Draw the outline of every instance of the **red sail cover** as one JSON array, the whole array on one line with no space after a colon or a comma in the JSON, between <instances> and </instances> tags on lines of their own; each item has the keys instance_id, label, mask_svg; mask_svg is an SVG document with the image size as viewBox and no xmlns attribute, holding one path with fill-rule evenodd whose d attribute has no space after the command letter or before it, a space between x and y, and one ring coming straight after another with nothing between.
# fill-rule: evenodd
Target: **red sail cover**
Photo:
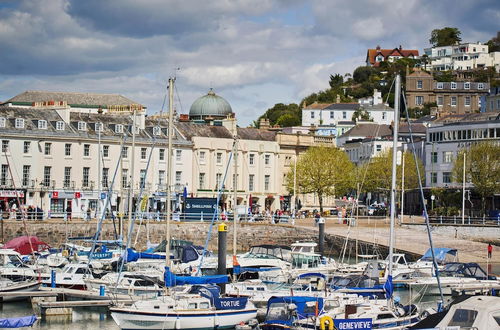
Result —
<instances>
[{"instance_id":1,"label":"red sail cover","mask_svg":"<svg viewBox=\"0 0 500 330\"><path fill-rule=\"evenodd\" d=\"M27 255L32 253L31 247L32 246L34 252L38 252L43 251L50 248L48 244L44 242L39 240L36 236L21 236L7 242L2 248L8 249L12 249L21 254L22 255ZM31 240L31 245L30 244Z\"/></svg>"}]
</instances>

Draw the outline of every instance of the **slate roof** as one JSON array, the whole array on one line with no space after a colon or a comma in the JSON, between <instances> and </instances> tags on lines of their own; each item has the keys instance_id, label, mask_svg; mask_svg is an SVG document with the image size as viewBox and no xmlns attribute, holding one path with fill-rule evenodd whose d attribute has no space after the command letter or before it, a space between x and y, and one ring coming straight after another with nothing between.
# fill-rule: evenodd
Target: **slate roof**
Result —
<instances>
[{"instance_id":1,"label":"slate roof","mask_svg":"<svg viewBox=\"0 0 500 330\"><path fill-rule=\"evenodd\" d=\"M435 120L434 123L439 123L468 122L486 121L499 120L500 118L500 112L486 112L482 113L458 114L451 114L443 116Z\"/></svg>"},{"instance_id":2,"label":"slate roof","mask_svg":"<svg viewBox=\"0 0 500 330\"><path fill-rule=\"evenodd\" d=\"M50 101L66 101L68 105L98 106L121 105L139 104L137 102L118 94L107 94L89 93L67 92L36 91L26 91L20 94L19 94L8 100L4 103L26 103Z\"/></svg>"},{"instance_id":3,"label":"slate roof","mask_svg":"<svg viewBox=\"0 0 500 330\"><path fill-rule=\"evenodd\" d=\"M275 131L264 130L255 128L237 128L238 136L238 138L248 140L254 140L271 141L275 141L276 133Z\"/></svg>"},{"instance_id":4,"label":"slate roof","mask_svg":"<svg viewBox=\"0 0 500 330\"><path fill-rule=\"evenodd\" d=\"M405 134L403 133L409 133L409 127L411 124L412 133L417 134L425 134L426 132L426 127L424 124L420 123L416 123L412 122L409 126L408 123L400 123L399 126L399 133Z\"/></svg>"},{"instance_id":5,"label":"slate roof","mask_svg":"<svg viewBox=\"0 0 500 330\"><path fill-rule=\"evenodd\" d=\"M381 137L382 136L391 135L392 131L390 125L382 124L381 125L373 123L367 123L363 124L359 124L355 126L340 136L343 137L353 136L372 137L377 136Z\"/></svg>"},{"instance_id":6,"label":"slate roof","mask_svg":"<svg viewBox=\"0 0 500 330\"><path fill-rule=\"evenodd\" d=\"M43 109L31 109L16 107L0 106L0 117L6 118L5 127L0 129L19 133L23 132L27 134L42 134L62 135L74 132L67 124L63 130L56 130L56 121L63 121L63 120L56 111ZM24 119L24 128L15 128L15 122L16 118L20 118ZM38 129L38 120L47 120L47 129Z\"/></svg>"},{"instance_id":7,"label":"slate roof","mask_svg":"<svg viewBox=\"0 0 500 330\"><path fill-rule=\"evenodd\" d=\"M232 139L233 137L231 133L225 127L221 126L213 126L204 124L200 124L189 122L179 122L175 124L177 128L182 134L186 139L190 140L194 137L204 137L223 138Z\"/></svg>"},{"instance_id":8,"label":"slate roof","mask_svg":"<svg viewBox=\"0 0 500 330\"><path fill-rule=\"evenodd\" d=\"M333 103L324 108L327 110L356 110L360 108L360 104L358 103Z\"/></svg>"}]
</instances>

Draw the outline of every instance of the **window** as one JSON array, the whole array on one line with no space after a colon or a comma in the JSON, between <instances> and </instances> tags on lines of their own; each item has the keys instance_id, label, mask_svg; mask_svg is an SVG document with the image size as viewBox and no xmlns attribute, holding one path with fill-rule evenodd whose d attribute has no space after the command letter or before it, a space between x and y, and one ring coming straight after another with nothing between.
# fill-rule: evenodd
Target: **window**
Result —
<instances>
[{"instance_id":1,"label":"window","mask_svg":"<svg viewBox=\"0 0 500 330\"><path fill-rule=\"evenodd\" d=\"M442 177L443 183L451 183L451 172L443 172L443 179Z\"/></svg>"},{"instance_id":2,"label":"window","mask_svg":"<svg viewBox=\"0 0 500 330\"><path fill-rule=\"evenodd\" d=\"M313 111L311 111L310 115L311 119L314 119L315 117L315 112Z\"/></svg>"},{"instance_id":3,"label":"window","mask_svg":"<svg viewBox=\"0 0 500 330\"><path fill-rule=\"evenodd\" d=\"M456 96L452 96L451 99L450 105L452 106L456 106L457 104L457 98Z\"/></svg>"},{"instance_id":4,"label":"window","mask_svg":"<svg viewBox=\"0 0 500 330\"><path fill-rule=\"evenodd\" d=\"M443 152L443 162L446 163L452 163L453 161L453 152L451 151L445 151L447 152Z\"/></svg>"},{"instance_id":5,"label":"window","mask_svg":"<svg viewBox=\"0 0 500 330\"><path fill-rule=\"evenodd\" d=\"M29 185L30 177L30 172L31 166L29 165L23 165L23 170L22 185L25 187Z\"/></svg>"},{"instance_id":6,"label":"window","mask_svg":"<svg viewBox=\"0 0 500 330\"><path fill-rule=\"evenodd\" d=\"M90 144L84 144L83 156L85 157L89 157L90 155Z\"/></svg>"},{"instance_id":7,"label":"window","mask_svg":"<svg viewBox=\"0 0 500 330\"><path fill-rule=\"evenodd\" d=\"M270 175L265 175L264 178L264 189L265 191L269 191L270 185Z\"/></svg>"},{"instance_id":8,"label":"window","mask_svg":"<svg viewBox=\"0 0 500 330\"><path fill-rule=\"evenodd\" d=\"M347 113L348 112L344 111L342 113L342 119L347 119Z\"/></svg>"},{"instance_id":9,"label":"window","mask_svg":"<svg viewBox=\"0 0 500 330\"><path fill-rule=\"evenodd\" d=\"M72 145L70 143L66 143L65 146L65 156L71 156L71 149Z\"/></svg>"},{"instance_id":10,"label":"window","mask_svg":"<svg viewBox=\"0 0 500 330\"><path fill-rule=\"evenodd\" d=\"M43 185L46 187L48 187L50 186L51 176L51 167L49 166L45 166L44 169Z\"/></svg>"},{"instance_id":11,"label":"window","mask_svg":"<svg viewBox=\"0 0 500 330\"><path fill-rule=\"evenodd\" d=\"M176 161L179 162L181 161L182 157L182 150L176 150Z\"/></svg>"},{"instance_id":12,"label":"window","mask_svg":"<svg viewBox=\"0 0 500 330\"><path fill-rule=\"evenodd\" d=\"M199 159L201 163L204 163L205 161L205 155L206 155L205 151L200 151L199 154Z\"/></svg>"},{"instance_id":13,"label":"window","mask_svg":"<svg viewBox=\"0 0 500 330\"><path fill-rule=\"evenodd\" d=\"M122 148L121 155L123 159L129 158L128 157L128 148L127 146L123 146Z\"/></svg>"},{"instance_id":14,"label":"window","mask_svg":"<svg viewBox=\"0 0 500 330\"><path fill-rule=\"evenodd\" d=\"M382 145L378 144L376 146L376 151L379 152L382 150Z\"/></svg>"},{"instance_id":15,"label":"window","mask_svg":"<svg viewBox=\"0 0 500 330\"><path fill-rule=\"evenodd\" d=\"M457 89L457 83L455 82L451 82L450 86L451 84L451 89Z\"/></svg>"},{"instance_id":16,"label":"window","mask_svg":"<svg viewBox=\"0 0 500 330\"><path fill-rule=\"evenodd\" d=\"M147 148L141 148L141 159L144 160L146 159L147 155Z\"/></svg>"},{"instance_id":17,"label":"window","mask_svg":"<svg viewBox=\"0 0 500 330\"><path fill-rule=\"evenodd\" d=\"M123 169L122 172L121 187L123 188L127 188L128 186L128 169Z\"/></svg>"},{"instance_id":18,"label":"window","mask_svg":"<svg viewBox=\"0 0 500 330\"><path fill-rule=\"evenodd\" d=\"M65 128L65 123L62 121L57 121L56 124L56 130L64 130Z\"/></svg>"},{"instance_id":19,"label":"window","mask_svg":"<svg viewBox=\"0 0 500 330\"><path fill-rule=\"evenodd\" d=\"M164 161L165 159L165 149L161 148L159 150L159 159L160 161Z\"/></svg>"},{"instance_id":20,"label":"window","mask_svg":"<svg viewBox=\"0 0 500 330\"><path fill-rule=\"evenodd\" d=\"M334 119L334 111L330 111L330 119Z\"/></svg>"},{"instance_id":21,"label":"window","mask_svg":"<svg viewBox=\"0 0 500 330\"><path fill-rule=\"evenodd\" d=\"M139 184L141 188L145 186L146 172L146 170L141 168L140 173L139 180L140 178Z\"/></svg>"},{"instance_id":22,"label":"window","mask_svg":"<svg viewBox=\"0 0 500 330\"><path fill-rule=\"evenodd\" d=\"M465 96L465 100L464 102L465 106L470 106L471 104L471 97L469 96Z\"/></svg>"},{"instance_id":23,"label":"window","mask_svg":"<svg viewBox=\"0 0 500 330\"><path fill-rule=\"evenodd\" d=\"M79 121L81 122L78 122L77 126L79 131L86 131L87 129L87 127L86 122Z\"/></svg>"},{"instance_id":24,"label":"window","mask_svg":"<svg viewBox=\"0 0 500 330\"><path fill-rule=\"evenodd\" d=\"M121 124L116 124L115 127L115 133L120 134L124 133L123 132L123 125Z\"/></svg>"},{"instance_id":25,"label":"window","mask_svg":"<svg viewBox=\"0 0 500 330\"><path fill-rule=\"evenodd\" d=\"M205 189L205 173L199 173L199 189Z\"/></svg>"},{"instance_id":26,"label":"window","mask_svg":"<svg viewBox=\"0 0 500 330\"><path fill-rule=\"evenodd\" d=\"M500 98L498 99L497 100L497 109L500 109ZM491 108L493 109L493 105Z\"/></svg>"},{"instance_id":27,"label":"window","mask_svg":"<svg viewBox=\"0 0 500 330\"><path fill-rule=\"evenodd\" d=\"M156 126L154 127L153 128L153 135L157 136L161 135L161 127L157 126Z\"/></svg>"},{"instance_id":28,"label":"window","mask_svg":"<svg viewBox=\"0 0 500 330\"><path fill-rule=\"evenodd\" d=\"M478 87L477 88L482 90L483 88L484 90L484 83L478 83Z\"/></svg>"},{"instance_id":29,"label":"window","mask_svg":"<svg viewBox=\"0 0 500 330\"><path fill-rule=\"evenodd\" d=\"M23 146L23 153L26 154L30 152L30 150L31 142L29 141L24 141Z\"/></svg>"},{"instance_id":30,"label":"window","mask_svg":"<svg viewBox=\"0 0 500 330\"><path fill-rule=\"evenodd\" d=\"M181 184L182 178L182 172L180 171L176 171L175 176L175 180L176 184Z\"/></svg>"},{"instance_id":31,"label":"window","mask_svg":"<svg viewBox=\"0 0 500 330\"><path fill-rule=\"evenodd\" d=\"M456 309L454 314L452 318L448 324L448 327L457 326L455 327L466 328L471 328L473 325L477 316L478 312L478 311L474 310L464 309Z\"/></svg>"},{"instance_id":32,"label":"window","mask_svg":"<svg viewBox=\"0 0 500 330\"><path fill-rule=\"evenodd\" d=\"M102 171L102 187L104 188L108 188L109 176L109 168L103 168Z\"/></svg>"},{"instance_id":33,"label":"window","mask_svg":"<svg viewBox=\"0 0 500 330\"><path fill-rule=\"evenodd\" d=\"M424 97L422 96L415 96L415 104L418 105L423 105L424 99Z\"/></svg>"},{"instance_id":34,"label":"window","mask_svg":"<svg viewBox=\"0 0 500 330\"><path fill-rule=\"evenodd\" d=\"M0 128L5 128L6 126L6 119L4 117L0 117Z\"/></svg>"},{"instance_id":35,"label":"window","mask_svg":"<svg viewBox=\"0 0 500 330\"><path fill-rule=\"evenodd\" d=\"M0 178L0 185L4 185L3 186L7 185L8 171L9 170L8 165L4 164L2 164Z\"/></svg>"},{"instance_id":36,"label":"window","mask_svg":"<svg viewBox=\"0 0 500 330\"><path fill-rule=\"evenodd\" d=\"M437 174L436 172L432 172L430 173L431 177L431 184L436 184L437 182Z\"/></svg>"},{"instance_id":37,"label":"window","mask_svg":"<svg viewBox=\"0 0 500 330\"><path fill-rule=\"evenodd\" d=\"M270 155L266 154L264 157L264 161L265 165L270 165Z\"/></svg>"},{"instance_id":38,"label":"window","mask_svg":"<svg viewBox=\"0 0 500 330\"><path fill-rule=\"evenodd\" d=\"M438 82L437 85L437 89L443 89L443 82Z\"/></svg>"},{"instance_id":39,"label":"window","mask_svg":"<svg viewBox=\"0 0 500 330\"><path fill-rule=\"evenodd\" d=\"M217 173L216 176L216 182L217 188L220 188L220 186L222 183L222 175L221 173Z\"/></svg>"},{"instance_id":40,"label":"window","mask_svg":"<svg viewBox=\"0 0 500 330\"><path fill-rule=\"evenodd\" d=\"M24 119L22 118L16 118L15 121L15 128L22 128L20 129L24 128Z\"/></svg>"},{"instance_id":41,"label":"window","mask_svg":"<svg viewBox=\"0 0 500 330\"><path fill-rule=\"evenodd\" d=\"M382 120L385 120L386 118L386 112L382 112Z\"/></svg>"},{"instance_id":42,"label":"window","mask_svg":"<svg viewBox=\"0 0 500 330\"><path fill-rule=\"evenodd\" d=\"M417 88L416 86L417 89L422 89L423 87L423 82L422 80L418 80L416 84Z\"/></svg>"},{"instance_id":43,"label":"window","mask_svg":"<svg viewBox=\"0 0 500 330\"><path fill-rule=\"evenodd\" d=\"M2 153L5 153L9 152L9 140L2 140Z\"/></svg>"},{"instance_id":44,"label":"window","mask_svg":"<svg viewBox=\"0 0 500 330\"><path fill-rule=\"evenodd\" d=\"M103 157L108 158L109 156L109 145L104 145L103 148Z\"/></svg>"},{"instance_id":45,"label":"window","mask_svg":"<svg viewBox=\"0 0 500 330\"><path fill-rule=\"evenodd\" d=\"M82 178L83 176L82 182L82 186L84 187L88 187L89 185L89 179L90 171L90 167L83 167L83 173Z\"/></svg>"},{"instance_id":46,"label":"window","mask_svg":"<svg viewBox=\"0 0 500 330\"><path fill-rule=\"evenodd\" d=\"M47 129L47 121L45 120L38 120L38 129Z\"/></svg>"},{"instance_id":47,"label":"window","mask_svg":"<svg viewBox=\"0 0 500 330\"><path fill-rule=\"evenodd\" d=\"M51 155L51 149L52 143L47 143L49 142L45 143L44 148L44 154L47 155Z\"/></svg>"},{"instance_id":48,"label":"window","mask_svg":"<svg viewBox=\"0 0 500 330\"><path fill-rule=\"evenodd\" d=\"M217 164L221 164L222 162L222 153L218 152L216 155L216 162Z\"/></svg>"},{"instance_id":49,"label":"window","mask_svg":"<svg viewBox=\"0 0 500 330\"><path fill-rule=\"evenodd\" d=\"M254 191L254 176L255 175L251 174L249 176L249 191Z\"/></svg>"},{"instance_id":50,"label":"window","mask_svg":"<svg viewBox=\"0 0 500 330\"><path fill-rule=\"evenodd\" d=\"M103 130L103 124L101 123L95 123L95 131L98 132L102 132Z\"/></svg>"},{"instance_id":51,"label":"window","mask_svg":"<svg viewBox=\"0 0 500 330\"><path fill-rule=\"evenodd\" d=\"M444 100L443 96L438 96L437 99L437 104L438 106L442 106L443 104L443 100Z\"/></svg>"},{"instance_id":52,"label":"window","mask_svg":"<svg viewBox=\"0 0 500 330\"><path fill-rule=\"evenodd\" d=\"M470 89L470 82L465 82L464 85L464 89Z\"/></svg>"},{"instance_id":53,"label":"window","mask_svg":"<svg viewBox=\"0 0 500 330\"><path fill-rule=\"evenodd\" d=\"M71 167L65 167L64 170L63 186L66 188L70 187L71 177Z\"/></svg>"},{"instance_id":54,"label":"window","mask_svg":"<svg viewBox=\"0 0 500 330\"><path fill-rule=\"evenodd\" d=\"M164 185L165 183L165 170L159 170L158 173L158 185Z\"/></svg>"},{"instance_id":55,"label":"window","mask_svg":"<svg viewBox=\"0 0 500 330\"><path fill-rule=\"evenodd\" d=\"M438 161L438 153L436 152L431 152L431 163L437 163Z\"/></svg>"},{"instance_id":56,"label":"window","mask_svg":"<svg viewBox=\"0 0 500 330\"><path fill-rule=\"evenodd\" d=\"M249 165L254 165L255 159L255 155L253 154L249 154Z\"/></svg>"}]
</instances>

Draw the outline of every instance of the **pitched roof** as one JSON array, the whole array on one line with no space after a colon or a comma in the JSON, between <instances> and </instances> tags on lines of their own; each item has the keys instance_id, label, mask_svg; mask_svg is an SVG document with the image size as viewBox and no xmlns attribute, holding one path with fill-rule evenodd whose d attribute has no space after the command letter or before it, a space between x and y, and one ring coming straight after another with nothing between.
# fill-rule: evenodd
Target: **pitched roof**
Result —
<instances>
[{"instance_id":1,"label":"pitched roof","mask_svg":"<svg viewBox=\"0 0 500 330\"><path fill-rule=\"evenodd\" d=\"M419 51L417 50L407 50L398 48L390 49L382 49L379 48L375 49L368 49L367 53L367 57L366 61L370 63L372 65L376 65L376 57L381 54L384 58L384 60L386 60L391 56L398 56L407 57L411 56L418 57L419 55Z\"/></svg>"},{"instance_id":2,"label":"pitched roof","mask_svg":"<svg viewBox=\"0 0 500 330\"><path fill-rule=\"evenodd\" d=\"M320 103L314 102L314 103L307 106L302 109L306 110L322 110L332 104L328 103Z\"/></svg>"},{"instance_id":3,"label":"pitched roof","mask_svg":"<svg viewBox=\"0 0 500 330\"><path fill-rule=\"evenodd\" d=\"M239 139L253 140L274 141L275 141L276 133L275 131L272 131L254 128L237 128L238 136Z\"/></svg>"},{"instance_id":4,"label":"pitched roof","mask_svg":"<svg viewBox=\"0 0 500 330\"><path fill-rule=\"evenodd\" d=\"M363 137L370 137L391 135L392 131L390 125L382 124L381 125L374 123L366 123L362 124L358 124L340 136L343 137L356 136Z\"/></svg>"},{"instance_id":5,"label":"pitched roof","mask_svg":"<svg viewBox=\"0 0 500 330\"><path fill-rule=\"evenodd\" d=\"M69 105L101 106L139 104L137 102L118 94L107 94L89 93L67 92L34 91L26 91L6 101L5 103L30 103L35 102L58 101L65 101Z\"/></svg>"},{"instance_id":6,"label":"pitched roof","mask_svg":"<svg viewBox=\"0 0 500 330\"><path fill-rule=\"evenodd\" d=\"M356 102L357 103L335 103L331 104L326 107L327 110L356 110L360 108L360 104Z\"/></svg>"},{"instance_id":7,"label":"pitched roof","mask_svg":"<svg viewBox=\"0 0 500 330\"><path fill-rule=\"evenodd\" d=\"M194 137L204 137L223 138L232 139L233 137L229 130L222 126L215 126L203 124L199 124L191 122L177 122L175 125L179 131L183 134L186 139L190 140Z\"/></svg>"},{"instance_id":8,"label":"pitched roof","mask_svg":"<svg viewBox=\"0 0 500 330\"><path fill-rule=\"evenodd\" d=\"M485 121L500 120L500 112L496 112L473 113L465 114L451 114L445 115L435 120L434 123L445 123L462 122L460 123L466 122Z\"/></svg>"}]
</instances>

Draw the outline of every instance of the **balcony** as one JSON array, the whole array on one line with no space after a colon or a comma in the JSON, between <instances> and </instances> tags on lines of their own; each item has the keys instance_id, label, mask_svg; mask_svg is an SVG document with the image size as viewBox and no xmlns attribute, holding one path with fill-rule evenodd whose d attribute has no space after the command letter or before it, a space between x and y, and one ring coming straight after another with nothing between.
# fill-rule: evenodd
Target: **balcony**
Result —
<instances>
[{"instance_id":1,"label":"balcony","mask_svg":"<svg viewBox=\"0 0 500 330\"><path fill-rule=\"evenodd\" d=\"M75 181L63 181L63 188L69 190L73 190L76 188L76 184Z\"/></svg>"},{"instance_id":2,"label":"balcony","mask_svg":"<svg viewBox=\"0 0 500 330\"><path fill-rule=\"evenodd\" d=\"M83 190L94 190L94 181L82 180L82 185L81 185Z\"/></svg>"},{"instance_id":3,"label":"balcony","mask_svg":"<svg viewBox=\"0 0 500 330\"><path fill-rule=\"evenodd\" d=\"M23 180L22 183L22 187L28 189L28 188L32 188L32 190L35 186L35 180L31 180L27 179L29 180Z\"/></svg>"},{"instance_id":4,"label":"balcony","mask_svg":"<svg viewBox=\"0 0 500 330\"><path fill-rule=\"evenodd\" d=\"M1 179L0 180L0 187L3 188L13 188L13 181L10 179L3 178Z\"/></svg>"},{"instance_id":5,"label":"balcony","mask_svg":"<svg viewBox=\"0 0 500 330\"><path fill-rule=\"evenodd\" d=\"M55 180L43 180L40 184L40 189L43 190L51 190L55 189L55 186L56 184Z\"/></svg>"}]
</instances>

